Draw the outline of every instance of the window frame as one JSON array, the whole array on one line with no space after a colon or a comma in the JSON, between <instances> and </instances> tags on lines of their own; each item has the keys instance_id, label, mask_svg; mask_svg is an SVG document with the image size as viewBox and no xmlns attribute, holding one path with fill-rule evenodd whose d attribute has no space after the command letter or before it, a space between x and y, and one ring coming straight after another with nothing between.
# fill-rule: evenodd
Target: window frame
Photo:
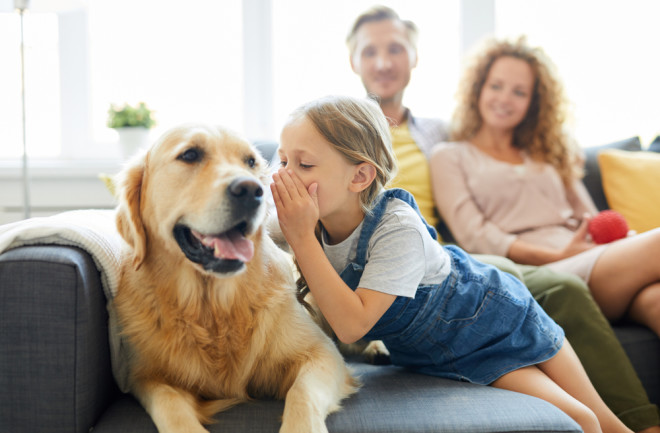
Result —
<instances>
[{"instance_id":1,"label":"window frame","mask_svg":"<svg viewBox=\"0 0 660 433\"><path fill-rule=\"evenodd\" d=\"M113 152L112 146L96 146L95 151L90 151L88 145L93 139L92 123L90 117L92 105L88 27L90 22L85 8L57 12L59 31L60 102L61 148L59 157L31 157L33 164L41 159L49 162L45 165L52 166L52 161L91 160L117 160L118 152ZM242 0L243 22L243 32L242 36L244 77L243 86L244 130L250 133L250 140L275 140L277 136L277 126L274 119L273 96L274 92L273 71L272 20L273 0ZM460 54L475 40L492 31L493 19L493 0L460 0L462 28L460 39L463 43ZM12 159L0 158L0 166L13 166Z\"/></svg>"}]
</instances>

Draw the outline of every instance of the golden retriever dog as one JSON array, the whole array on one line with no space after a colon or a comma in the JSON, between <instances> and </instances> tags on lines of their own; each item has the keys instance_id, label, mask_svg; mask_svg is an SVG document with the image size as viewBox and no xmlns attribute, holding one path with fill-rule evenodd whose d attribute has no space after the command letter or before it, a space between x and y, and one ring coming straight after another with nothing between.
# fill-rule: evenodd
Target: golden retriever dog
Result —
<instances>
[{"instance_id":1,"label":"golden retriever dog","mask_svg":"<svg viewBox=\"0 0 660 433\"><path fill-rule=\"evenodd\" d=\"M120 173L117 227L127 244L115 304L121 329L131 348L130 375L131 391L148 412L160 432L207 432L203 425L211 422L214 414L237 403L256 398L276 398L286 400L280 432L327 432L325 417L339 408L340 401L355 391L358 385L334 344L315 323L296 299L294 278L289 257L269 237L264 224L268 206L265 194L268 173L265 161L249 143L223 128L200 125L185 125L168 131L144 154L133 159Z\"/></svg>"}]
</instances>

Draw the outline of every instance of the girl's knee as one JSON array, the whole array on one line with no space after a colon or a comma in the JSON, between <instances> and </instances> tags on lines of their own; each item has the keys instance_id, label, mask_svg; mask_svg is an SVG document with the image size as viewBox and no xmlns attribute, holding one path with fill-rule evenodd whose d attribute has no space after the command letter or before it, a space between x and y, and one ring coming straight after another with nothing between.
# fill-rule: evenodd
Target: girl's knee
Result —
<instances>
[{"instance_id":1,"label":"girl's knee","mask_svg":"<svg viewBox=\"0 0 660 433\"><path fill-rule=\"evenodd\" d=\"M599 421L595 413L585 405L581 404L571 409L572 413L567 414L576 421L582 428L585 433L597 433L602 431Z\"/></svg>"}]
</instances>

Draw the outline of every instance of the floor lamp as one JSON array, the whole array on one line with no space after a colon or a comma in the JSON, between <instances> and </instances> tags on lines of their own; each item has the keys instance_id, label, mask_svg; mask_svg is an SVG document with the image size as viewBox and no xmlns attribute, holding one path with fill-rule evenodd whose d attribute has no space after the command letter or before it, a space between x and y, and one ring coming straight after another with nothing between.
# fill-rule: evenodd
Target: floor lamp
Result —
<instances>
[{"instance_id":1,"label":"floor lamp","mask_svg":"<svg viewBox=\"0 0 660 433\"><path fill-rule=\"evenodd\" d=\"M21 83L22 134L22 176L24 216L27 220L31 215L30 186L27 144L26 94L25 90L26 86L25 73L25 51L24 24L24 18L25 12L29 9L40 12L61 12L83 7L84 0L13 0L13 9L19 14L20 20L20 47ZM3 5L7 7L8 0L2 0Z\"/></svg>"},{"instance_id":2,"label":"floor lamp","mask_svg":"<svg viewBox=\"0 0 660 433\"><path fill-rule=\"evenodd\" d=\"M29 4L29 0L14 0L14 8L18 11L20 18L20 53L21 75L21 98L22 120L22 173L24 216L25 219L30 218L31 209L30 200L30 191L28 167L27 142L26 137L26 109L25 86L25 57L24 34L24 14Z\"/></svg>"}]
</instances>

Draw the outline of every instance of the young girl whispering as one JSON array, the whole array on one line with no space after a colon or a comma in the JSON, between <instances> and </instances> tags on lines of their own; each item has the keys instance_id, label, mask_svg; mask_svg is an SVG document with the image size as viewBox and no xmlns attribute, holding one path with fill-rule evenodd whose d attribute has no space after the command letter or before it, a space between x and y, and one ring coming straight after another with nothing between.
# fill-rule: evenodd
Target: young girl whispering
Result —
<instances>
[{"instance_id":1,"label":"young girl whispering","mask_svg":"<svg viewBox=\"0 0 660 433\"><path fill-rule=\"evenodd\" d=\"M560 327L548 317L520 282L508 274L474 260L459 248L438 244L434 229L426 224L410 194L400 189L383 189L397 171L387 122L378 105L369 100L344 97L327 97L307 104L294 111L283 129L278 151L282 166L274 175L271 187L281 229L294 254L304 279L321 311L341 342L351 343L361 339L382 340L390 352L392 363L421 373L507 389L535 396L554 404L574 419L585 432L629 432L598 396Z\"/></svg>"}]
</instances>

